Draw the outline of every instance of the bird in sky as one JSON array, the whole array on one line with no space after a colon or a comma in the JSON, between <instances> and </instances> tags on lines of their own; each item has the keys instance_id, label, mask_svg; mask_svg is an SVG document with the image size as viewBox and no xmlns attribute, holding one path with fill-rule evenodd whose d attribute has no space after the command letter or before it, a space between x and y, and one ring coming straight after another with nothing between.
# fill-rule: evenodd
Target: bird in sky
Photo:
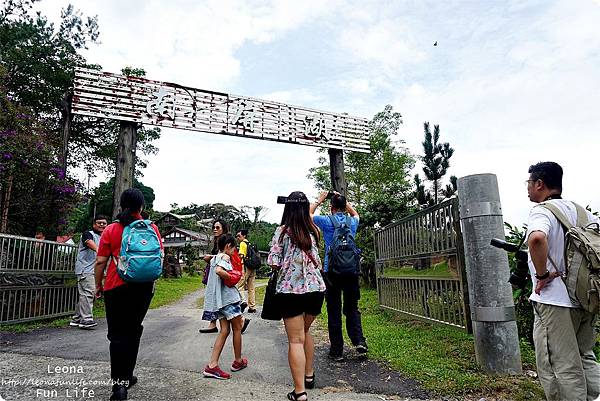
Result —
<instances>
[{"instance_id":1,"label":"bird in sky","mask_svg":"<svg viewBox=\"0 0 600 401\"><path fill-rule=\"evenodd\" d=\"M437 46L438 42L436 41L433 46Z\"/></svg>"}]
</instances>

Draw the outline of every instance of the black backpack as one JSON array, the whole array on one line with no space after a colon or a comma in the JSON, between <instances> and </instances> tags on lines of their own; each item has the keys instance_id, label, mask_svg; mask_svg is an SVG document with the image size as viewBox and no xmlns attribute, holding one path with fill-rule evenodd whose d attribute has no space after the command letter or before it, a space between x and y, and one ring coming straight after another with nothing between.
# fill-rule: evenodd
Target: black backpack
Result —
<instances>
[{"instance_id":1,"label":"black backpack","mask_svg":"<svg viewBox=\"0 0 600 401\"><path fill-rule=\"evenodd\" d=\"M356 245L354 238L351 232L351 221L349 216L346 216L345 222L341 223L333 216L329 216L334 228L333 240L329 249L328 260L328 271L342 275L356 275L359 273L360 259L360 249Z\"/></svg>"},{"instance_id":2,"label":"black backpack","mask_svg":"<svg viewBox=\"0 0 600 401\"><path fill-rule=\"evenodd\" d=\"M244 259L244 265L245 267L253 270L258 269L261 265L261 260L259 252L256 246L250 242L246 241L247 246L246 255Z\"/></svg>"}]
</instances>

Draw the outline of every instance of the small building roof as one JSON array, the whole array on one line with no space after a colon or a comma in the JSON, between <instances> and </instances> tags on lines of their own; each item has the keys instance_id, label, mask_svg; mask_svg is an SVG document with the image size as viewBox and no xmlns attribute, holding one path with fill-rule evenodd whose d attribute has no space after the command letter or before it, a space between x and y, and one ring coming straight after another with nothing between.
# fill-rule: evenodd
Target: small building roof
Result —
<instances>
[{"instance_id":1,"label":"small building roof","mask_svg":"<svg viewBox=\"0 0 600 401\"><path fill-rule=\"evenodd\" d=\"M209 235L191 230L185 229L178 227L174 227L169 230L163 234L163 244L165 248L172 247L183 247L187 244L194 246L205 247L209 247L211 242ZM175 234L180 234L169 238L170 235Z\"/></svg>"},{"instance_id":2,"label":"small building roof","mask_svg":"<svg viewBox=\"0 0 600 401\"><path fill-rule=\"evenodd\" d=\"M197 218L197 214L186 214L184 215L167 212L155 221L155 223L157 223L169 216L171 216L180 221L184 221L184 220L192 218Z\"/></svg>"}]
</instances>

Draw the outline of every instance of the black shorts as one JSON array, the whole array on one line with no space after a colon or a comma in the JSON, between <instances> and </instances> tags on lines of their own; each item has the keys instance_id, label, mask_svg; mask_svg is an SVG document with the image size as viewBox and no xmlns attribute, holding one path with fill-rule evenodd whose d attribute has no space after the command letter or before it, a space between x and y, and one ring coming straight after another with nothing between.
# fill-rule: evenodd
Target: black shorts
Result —
<instances>
[{"instance_id":1,"label":"black shorts","mask_svg":"<svg viewBox=\"0 0 600 401\"><path fill-rule=\"evenodd\" d=\"M275 298L282 318L289 318L304 314L316 316L320 314L324 300L324 292L310 292L303 294L297 294L277 293Z\"/></svg>"}]
</instances>

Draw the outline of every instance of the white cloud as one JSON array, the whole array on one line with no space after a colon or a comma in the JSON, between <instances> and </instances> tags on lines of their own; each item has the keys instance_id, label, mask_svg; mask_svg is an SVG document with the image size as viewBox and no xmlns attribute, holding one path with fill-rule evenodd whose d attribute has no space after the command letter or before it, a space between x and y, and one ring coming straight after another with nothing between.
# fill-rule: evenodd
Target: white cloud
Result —
<instances>
[{"instance_id":1,"label":"white cloud","mask_svg":"<svg viewBox=\"0 0 600 401\"><path fill-rule=\"evenodd\" d=\"M532 15L528 25L524 27L510 27L517 30L508 42L504 37L491 36L487 45L493 52L477 57L454 59L451 68L462 72L441 83L426 78L400 90L394 103L404 116L404 131L410 148L421 154L422 122L427 121L441 125L442 140L449 141L456 149L451 172L459 176L490 171L498 175L506 219L517 224L526 218L528 203L522 182L526 179L528 166L539 161L554 160L560 163L565 170L564 185L565 195L582 203L589 202L595 210L600 210L600 187L588 184L588 177L597 154L597 134L600 124L597 106L600 102L600 77L595 66L600 62L600 43L592 39L600 34L596 21L600 18L600 10L575 8L565 1L539 15ZM479 42L465 42L460 54L469 54L472 47L479 47ZM568 28L574 20L578 26ZM442 73L434 70L432 74Z\"/></svg>"},{"instance_id":2,"label":"white cloud","mask_svg":"<svg viewBox=\"0 0 600 401\"><path fill-rule=\"evenodd\" d=\"M88 60L102 64L107 71L117 71L125 65L145 67L151 79L164 80L200 88L226 91L311 107L319 107L369 117L391 102L404 118L401 134L414 153L421 153L422 121L441 125L442 137L456 148L451 173L459 176L490 171L498 175L506 219L514 224L525 219L528 205L523 184L529 164L543 160L557 160L565 169L565 194L600 211L600 186L591 184L598 145L600 84L599 1L463 2L458 5L443 2L317 1L303 2L281 1L172 1L111 1L74 3L87 14L99 14L102 45L90 48ZM158 144L160 151L145 172L144 182L156 189L158 209L167 209L172 201L181 204L223 201L237 205L262 204L273 209L268 219L277 221L280 211L274 204L275 196L300 189L310 192L313 185L305 178L309 168L316 164L317 154L313 148L205 134L166 130ZM57 4L68 4L63 0L40 3L47 13L58 15ZM251 93L237 92L251 83Z\"/></svg>"},{"instance_id":3,"label":"white cloud","mask_svg":"<svg viewBox=\"0 0 600 401\"><path fill-rule=\"evenodd\" d=\"M425 59L425 53L416 47L408 27L402 24L402 21L389 19L377 22L376 24L359 24L351 25L341 32L339 39L340 45L346 49L348 54L352 54L354 63L364 61L377 65L388 73L397 73L402 66L419 63Z\"/></svg>"},{"instance_id":4,"label":"white cloud","mask_svg":"<svg viewBox=\"0 0 600 401\"><path fill-rule=\"evenodd\" d=\"M321 98L313 93L307 89L300 89L296 90L290 90L273 92L264 94L259 96L260 98L277 102L296 105L305 104L313 104L318 102Z\"/></svg>"}]
</instances>

